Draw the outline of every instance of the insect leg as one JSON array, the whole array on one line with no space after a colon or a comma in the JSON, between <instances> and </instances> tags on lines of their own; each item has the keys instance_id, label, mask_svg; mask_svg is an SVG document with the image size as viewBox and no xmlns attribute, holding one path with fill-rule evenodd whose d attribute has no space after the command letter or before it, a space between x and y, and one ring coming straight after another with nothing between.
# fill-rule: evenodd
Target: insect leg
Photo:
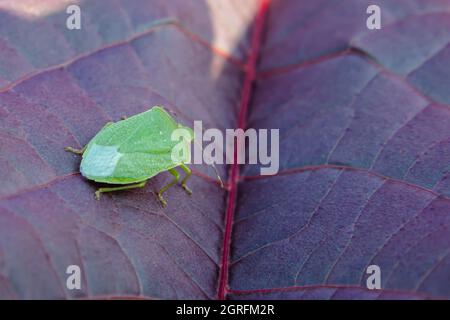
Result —
<instances>
[{"instance_id":1,"label":"insect leg","mask_svg":"<svg viewBox=\"0 0 450 320\"><path fill-rule=\"evenodd\" d=\"M83 155L83 154L87 147L87 145L86 145L81 149L77 149L70 147L65 147L64 150L78 155ZM114 123L112 122L107 122L102 129L102 130L107 127Z\"/></svg>"},{"instance_id":2,"label":"insect leg","mask_svg":"<svg viewBox=\"0 0 450 320\"><path fill-rule=\"evenodd\" d=\"M86 146L85 146L81 149L77 149L70 147L65 147L64 150L70 152L71 152L78 155L83 155L84 151L86 150Z\"/></svg>"},{"instance_id":3,"label":"insect leg","mask_svg":"<svg viewBox=\"0 0 450 320\"><path fill-rule=\"evenodd\" d=\"M170 169L168 170L175 178L170 183L165 186L160 190L157 193L158 198L164 208L167 204L162 195L165 191L174 185L179 181L179 173L174 169Z\"/></svg>"},{"instance_id":4,"label":"insect leg","mask_svg":"<svg viewBox=\"0 0 450 320\"><path fill-rule=\"evenodd\" d=\"M192 195L192 191L187 187L186 183L187 181L190 177L192 173L192 172L188 167L183 164L181 164L180 167L186 174L186 175L182 181L181 184L182 188L190 195Z\"/></svg>"},{"instance_id":5,"label":"insect leg","mask_svg":"<svg viewBox=\"0 0 450 320\"><path fill-rule=\"evenodd\" d=\"M111 192L115 191L132 189L136 188L140 188L144 187L147 181L148 180L146 180L139 183L128 185L117 187L111 187L99 188L95 193L95 197L98 201L100 198L100 194L102 193Z\"/></svg>"}]
</instances>

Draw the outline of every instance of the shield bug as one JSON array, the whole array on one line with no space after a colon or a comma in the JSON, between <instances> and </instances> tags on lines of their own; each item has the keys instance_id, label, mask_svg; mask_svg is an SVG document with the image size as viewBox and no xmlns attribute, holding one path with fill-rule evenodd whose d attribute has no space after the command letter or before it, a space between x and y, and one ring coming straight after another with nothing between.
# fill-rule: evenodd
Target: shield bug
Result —
<instances>
[{"instance_id":1,"label":"shield bug","mask_svg":"<svg viewBox=\"0 0 450 320\"><path fill-rule=\"evenodd\" d=\"M82 156L80 167L81 174L87 179L102 183L120 185L100 188L95 192L96 200L100 198L101 193L144 187L148 179L164 171L168 171L174 176L173 180L157 192L157 196L163 207L167 204L163 197L163 193L178 182L180 177L175 168L180 167L186 174L181 183L182 187L189 195L193 194L186 184L191 174L191 170L184 164L187 155L179 157L173 157L173 151L175 147L185 147L189 152L190 144L194 137L193 130L178 123L161 107L156 106L147 111L116 122L109 122L102 128L86 146L79 150L67 146L65 150ZM182 141L173 139L172 133L178 129L184 130L187 134Z\"/></svg>"}]
</instances>

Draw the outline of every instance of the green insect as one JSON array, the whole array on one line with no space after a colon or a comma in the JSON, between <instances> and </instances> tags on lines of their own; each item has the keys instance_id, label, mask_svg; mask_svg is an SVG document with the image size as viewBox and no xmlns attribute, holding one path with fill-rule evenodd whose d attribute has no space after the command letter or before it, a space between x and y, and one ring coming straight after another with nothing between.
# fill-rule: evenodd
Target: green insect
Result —
<instances>
[{"instance_id":1,"label":"green insect","mask_svg":"<svg viewBox=\"0 0 450 320\"><path fill-rule=\"evenodd\" d=\"M191 196L192 192L186 185L187 181L191 175L191 171L183 162L182 158L176 161L172 155L173 148L181 142L172 140L172 133L177 129L185 129L190 135L181 141L183 147L189 148L194 136L193 130L178 123L161 107L156 106L147 111L117 122L110 122L105 125L86 146L79 150L67 146L65 150L82 156L80 172L87 179L102 183L123 185L119 186L99 188L95 193L96 200L100 198L101 193L144 187L149 179L161 172L168 171L174 176L173 180L157 192L157 197L163 206L168 205L163 197L163 193L178 182L181 177L174 167L180 167L186 174L181 183L182 188Z\"/></svg>"}]
</instances>

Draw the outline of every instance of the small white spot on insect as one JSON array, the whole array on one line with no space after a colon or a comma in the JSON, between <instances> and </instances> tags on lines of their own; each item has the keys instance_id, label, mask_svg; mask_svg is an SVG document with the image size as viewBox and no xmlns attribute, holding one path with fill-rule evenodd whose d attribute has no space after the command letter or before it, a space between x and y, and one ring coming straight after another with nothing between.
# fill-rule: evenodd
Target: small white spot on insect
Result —
<instances>
[{"instance_id":1,"label":"small white spot on insect","mask_svg":"<svg viewBox=\"0 0 450 320\"><path fill-rule=\"evenodd\" d=\"M159 131L159 135L162 135L162 131Z\"/></svg>"},{"instance_id":2,"label":"small white spot on insect","mask_svg":"<svg viewBox=\"0 0 450 320\"><path fill-rule=\"evenodd\" d=\"M118 152L118 146L104 146L98 145L94 143L91 147L86 157L83 159L80 170L83 176L100 177L106 177L111 176L115 169L119 160L123 155L122 153Z\"/></svg>"}]
</instances>

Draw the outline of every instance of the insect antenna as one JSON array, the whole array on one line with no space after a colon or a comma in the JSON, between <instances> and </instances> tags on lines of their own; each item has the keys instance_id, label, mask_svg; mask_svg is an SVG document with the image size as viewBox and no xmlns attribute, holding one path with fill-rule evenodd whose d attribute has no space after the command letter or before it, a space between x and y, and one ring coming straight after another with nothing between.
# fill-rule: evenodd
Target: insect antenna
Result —
<instances>
[{"instance_id":1,"label":"insect antenna","mask_svg":"<svg viewBox=\"0 0 450 320\"><path fill-rule=\"evenodd\" d=\"M211 165L213 168L215 172L217 178L219 182L221 188L223 189L224 187L224 185L219 173L215 165L213 164L215 163L211 163Z\"/></svg>"},{"instance_id":2,"label":"insect antenna","mask_svg":"<svg viewBox=\"0 0 450 320\"><path fill-rule=\"evenodd\" d=\"M218 170L217 167L213 164L215 163L211 161L211 164L210 164L214 170L216 177L219 183L221 188L224 189L224 185ZM194 138L193 142L201 149L203 149L202 145L200 145Z\"/></svg>"}]
</instances>

